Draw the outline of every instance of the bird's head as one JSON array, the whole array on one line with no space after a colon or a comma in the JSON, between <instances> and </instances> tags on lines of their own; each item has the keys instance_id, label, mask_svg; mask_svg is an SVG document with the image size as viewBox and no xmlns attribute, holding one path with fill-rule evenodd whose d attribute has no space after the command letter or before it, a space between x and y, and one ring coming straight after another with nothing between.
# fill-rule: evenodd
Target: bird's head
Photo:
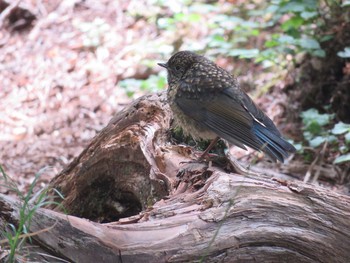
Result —
<instances>
[{"instance_id":1,"label":"bird's head","mask_svg":"<svg viewBox=\"0 0 350 263\"><path fill-rule=\"evenodd\" d=\"M167 63L158 63L158 65L167 69L168 75L168 82L170 86L173 83L175 83L182 78L187 71L194 63L197 63L206 58L189 51L181 51L176 53L169 59Z\"/></svg>"}]
</instances>

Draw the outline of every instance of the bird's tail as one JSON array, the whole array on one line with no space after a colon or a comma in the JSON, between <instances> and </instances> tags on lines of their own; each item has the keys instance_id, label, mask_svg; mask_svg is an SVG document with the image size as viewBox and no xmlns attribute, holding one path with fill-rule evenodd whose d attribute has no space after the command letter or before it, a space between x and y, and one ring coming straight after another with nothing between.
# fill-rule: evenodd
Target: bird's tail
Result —
<instances>
[{"instance_id":1,"label":"bird's tail","mask_svg":"<svg viewBox=\"0 0 350 263\"><path fill-rule=\"evenodd\" d=\"M254 123L253 127L253 131L261 145L260 150L267 154L274 161L278 160L283 163L284 159L288 157L290 153L292 153L296 151L295 147L284 139L283 139L279 133L276 133L263 126L259 123Z\"/></svg>"}]
</instances>

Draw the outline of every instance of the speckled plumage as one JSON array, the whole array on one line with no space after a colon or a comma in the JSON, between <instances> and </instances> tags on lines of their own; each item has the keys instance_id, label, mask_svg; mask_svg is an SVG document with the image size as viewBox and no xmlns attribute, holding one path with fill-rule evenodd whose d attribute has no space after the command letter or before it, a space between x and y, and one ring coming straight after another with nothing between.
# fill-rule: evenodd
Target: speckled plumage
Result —
<instances>
[{"instance_id":1,"label":"speckled plumage","mask_svg":"<svg viewBox=\"0 0 350 263\"><path fill-rule=\"evenodd\" d=\"M168 72L168 89L167 94L170 106L173 112L176 124L182 127L185 133L189 134L195 139L201 138L206 139L213 139L220 137L246 150L246 146L267 153L274 161L279 160L283 162L285 157L287 157L289 152L294 152L295 148L281 137L282 136L273 123L254 103L247 94L242 91L236 79L228 72L204 57L188 51L182 51L173 55L166 64L159 63L159 65L166 68Z\"/></svg>"}]
</instances>

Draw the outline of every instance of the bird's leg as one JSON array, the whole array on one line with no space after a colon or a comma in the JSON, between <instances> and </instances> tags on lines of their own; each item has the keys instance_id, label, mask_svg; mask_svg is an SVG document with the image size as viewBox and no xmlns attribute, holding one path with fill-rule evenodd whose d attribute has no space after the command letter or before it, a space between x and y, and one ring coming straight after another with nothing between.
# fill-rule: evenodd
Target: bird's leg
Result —
<instances>
[{"instance_id":1,"label":"bird's leg","mask_svg":"<svg viewBox=\"0 0 350 263\"><path fill-rule=\"evenodd\" d=\"M220 138L221 137L215 137L217 138L213 139L209 145L199 158L198 161L200 161L204 160L204 159L208 154L210 150L214 147Z\"/></svg>"}]
</instances>

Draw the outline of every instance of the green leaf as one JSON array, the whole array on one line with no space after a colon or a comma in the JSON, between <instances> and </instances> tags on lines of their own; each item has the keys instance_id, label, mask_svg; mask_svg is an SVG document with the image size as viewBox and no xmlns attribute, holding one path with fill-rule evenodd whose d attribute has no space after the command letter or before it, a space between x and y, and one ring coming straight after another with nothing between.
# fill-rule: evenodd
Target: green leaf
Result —
<instances>
[{"instance_id":1,"label":"green leaf","mask_svg":"<svg viewBox=\"0 0 350 263\"><path fill-rule=\"evenodd\" d=\"M314 56L323 58L326 57L326 52L322 49L316 49L318 50L314 50L310 53Z\"/></svg>"},{"instance_id":2,"label":"green leaf","mask_svg":"<svg viewBox=\"0 0 350 263\"><path fill-rule=\"evenodd\" d=\"M213 34L212 39L219 42L225 42L226 41L224 37L221 35L214 35Z\"/></svg>"},{"instance_id":3,"label":"green leaf","mask_svg":"<svg viewBox=\"0 0 350 263\"><path fill-rule=\"evenodd\" d=\"M197 22L201 20L201 15L196 13L187 14L181 13L177 13L174 15L174 19L178 22Z\"/></svg>"},{"instance_id":4,"label":"green leaf","mask_svg":"<svg viewBox=\"0 0 350 263\"><path fill-rule=\"evenodd\" d=\"M309 144L310 146L315 148L319 146L324 142L328 139L327 138L322 136L318 136L309 141Z\"/></svg>"},{"instance_id":5,"label":"green leaf","mask_svg":"<svg viewBox=\"0 0 350 263\"><path fill-rule=\"evenodd\" d=\"M303 134L303 135L305 139L305 140L309 141L314 137L313 134L308 131L304 131Z\"/></svg>"},{"instance_id":6,"label":"green leaf","mask_svg":"<svg viewBox=\"0 0 350 263\"><path fill-rule=\"evenodd\" d=\"M295 55L295 49L289 47L285 47L284 49L283 47L283 52L287 54Z\"/></svg>"},{"instance_id":7,"label":"green leaf","mask_svg":"<svg viewBox=\"0 0 350 263\"><path fill-rule=\"evenodd\" d=\"M346 153L350 152L349 151L349 148L345 145L340 145L339 148L339 152L343 154Z\"/></svg>"},{"instance_id":8,"label":"green leaf","mask_svg":"<svg viewBox=\"0 0 350 263\"><path fill-rule=\"evenodd\" d=\"M349 162L350 160L350 153L347 154L338 156L334 161L333 163L336 164L347 162Z\"/></svg>"},{"instance_id":9,"label":"green leaf","mask_svg":"<svg viewBox=\"0 0 350 263\"><path fill-rule=\"evenodd\" d=\"M166 86L166 79L164 76L156 75L150 75L147 80L142 80L140 81L141 85L140 84L140 89L144 91L153 92L158 91L162 89Z\"/></svg>"},{"instance_id":10,"label":"green leaf","mask_svg":"<svg viewBox=\"0 0 350 263\"><path fill-rule=\"evenodd\" d=\"M350 47L346 47L345 46L344 51L340 51L336 54L340 57L343 58L350 58Z\"/></svg>"},{"instance_id":11,"label":"green leaf","mask_svg":"<svg viewBox=\"0 0 350 263\"><path fill-rule=\"evenodd\" d=\"M350 132L348 132L345 136L345 142L348 144L350 144Z\"/></svg>"},{"instance_id":12,"label":"green leaf","mask_svg":"<svg viewBox=\"0 0 350 263\"><path fill-rule=\"evenodd\" d=\"M260 24L259 23L247 20L245 21L240 22L240 24L239 25L243 27L251 29L252 28L259 28L260 26Z\"/></svg>"},{"instance_id":13,"label":"green leaf","mask_svg":"<svg viewBox=\"0 0 350 263\"><path fill-rule=\"evenodd\" d=\"M279 37L278 40L280 43L285 44L295 44L295 38L291 37L293 36L285 35L283 35Z\"/></svg>"},{"instance_id":14,"label":"green leaf","mask_svg":"<svg viewBox=\"0 0 350 263\"><path fill-rule=\"evenodd\" d=\"M300 3L301 2L295 1L290 1L278 10L281 13L292 13L301 12L305 10L305 6Z\"/></svg>"},{"instance_id":15,"label":"green leaf","mask_svg":"<svg viewBox=\"0 0 350 263\"><path fill-rule=\"evenodd\" d=\"M135 93L134 91L126 91L126 94L128 98L132 98Z\"/></svg>"},{"instance_id":16,"label":"green leaf","mask_svg":"<svg viewBox=\"0 0 350 263\"><path fill-rule=\"evenodd\" d=\"M297 16L295 16L281 24L281 27L283 31L287 31L291 29L295 29L300 27L304 22L304 21L301 17Z\"/></svg>"},{"instance_id":17,"label":"green leaf","mask_svg":"<svg viewBox=\"0 0 350 263\"><path fill-rule=\"evenodd\" d=\"M350 132L350 124L346 124L342 122L338 122L340 123L335 124L334 128L332 129L332 133L336 135L338 135L348 132Z\"/></svg>"},{"instance_id":18,"label":"green leaf","mask_svg":"<svg viewBox=\"0 0 350 263\"><path fill-rule=\"evenodd\" d=\"M186 15L183 13L177 13L174 15L174 19L178 21L183 21L184 20Z\"/></svg>"},{"instance_id":19,"label":"green leaf","mask_svg":"<svg viewBox=\"0 0 350 263\"><path fill-rule=\"evenodd\" d=\"M330 120L333 119L334 115L330 114L320 114L318 111L318 110L312 108L308 110L301 113L301 116L305 125L308 126L313 123L317 123L320 126L324 126L328 124L329 124Z\"/></svg>"},{"instance_id":20,"label":"green leaf","mask_svg":"<svg viewBox=\"0 0 350 263\"><path fill-rule=\"evenodd\" d=\"M322 134L324 130L322 127L330 123L330 120L335 117L334 116L333 114L321 114L315 109L309 109L309 110L302 112L301 115L304 125L305 125L304 130L304 136L309 142L314 136L318 135Z\"/></svg>"},{"instance_id":21,"label":"green leaf","mask_svg":"<svg viewBox=\"0 0 350 263\"><path fill-rule=\"evenodd\" d=\"M164 29L170 30L173 29L173 31L176 27L175 26L175 22L173 18L160 18L157 20L157 24L159 28Z\"/></svg>"},{"instance_id":22,"label":"green leaf","mask_svg":"<svg viewBox=\"0 0 350 263\"><path fill-rule=\"evenodd\" d=\"M296 148L297 152L302 153L304 148L302 144L300 143L292 143L295 148Z\"/></svg>"},{"instance_id":23,"label":"green leaf","mask_svg":"<svg viewBox=\"0 0 350 263\"><path fill-rule=\"evenodd\" d=\"M249 35L253 36L257 36L261 33L260 32L258 29L254 29L249 32L250 34Z\"/></svg>"},{"instance_id":24,"label":"green leaf","mask_svg":"<svg viewBox=\"0 0 350 263\"><path fill-rule=\"evenodd\" d=\"M270 13L274 14L278 12L279 10L278 11L279 7L278 4L274 3L270 4L272 5L267 6L266 10L265 8L265 13Z\"/></svg>"},{"instance_id":25,"label":"green leaf","mask_svg":"<svg viewBox=\"0 0 350 263\"><path fill-rule=\"evenodd\" d=\"M345 0L345 2L344 0L341 6L343 7L350 6L350 1L349 0Z\"/></svg>"},{"instance_id":26,"label":"green leaf","mask_svg":"<svg viewBox=\"0 0 350 263\"><path fill-rule=\"evenodd\" d=\"M191 14L190 14L188 18L189 22L199 22L201 20L201 16L202 15L193 13Z\"/></svg>"},{"instance_id":27,"label":"green leaf","mask_svg":"<svg viewBox=\"0 0 350 263\"><path fill-rule=\"evenodd\" d=\"M332 135L328 136L317 136L311 140L310 139L309 144L310 146L315 148L319 146L326 141L328 141L330 143L335 144L333 143L337 142L337 137L336 137Z\"/></svg>"},{"instance_id":28,"label":"green leaf","mask_svg":"<svg viewBox=\"0 0 350 263\"><path fill-rule=\"evenodd\" d=\"M327 138L327 141L332 144L334 144L338 142L338 138L337 137L333 135L329 135Z\"/></svg>"},{"instance_id":29,"label":"green leaf","mask_svg":"<svg viewBox=\"0 0 350 263\"><path fill-rule=\"evenodd\" d=\"M269 40L265 42L264 46L268 48L274 47L279 45L279 42L275 40Z\"/></svg>"},{"instance_id":30,"label":"green leaf","mask_svg":"<svg viewBox=\"0 0 350 263\"><path fill-rule=\"evenodd\" d=\"M317 135L321 133L322 129L321 125L316 121L314 120L315 121L311 121L306 125L306 129L311 133L310 138L314 136L311 135Z\"/></svg>"},{"instance_id":31,"label":"green leaf","mask_svg":"<svg viewBox=\"0 0 350 263\"><path fill-rule=\"evenodd\" d=\"M253 58L257 56L259 54L259 50L257 49L234 49L229 52L230 57L231 56L237 56L241 58Z\"/></svg>"},{"instance_id":32,"label":"green leaf","mask_svg":"<svg viewBox=\"0 0 350 263\"><path fill-rule=\"evenodd\" d=\"M308 20L308 19L316 17L318 14L319 13L312 11L314 12L303 11L305 12L303 12L300 14L303 19Z\"/></svg>"},{"instance_id":33,"label":"green leaf","mask_svg":"<svg viewBox=\"0 0 350 263\"><path fill-rule=\"evenodd\" d=\"M334 36L332 35L326 35L322 36L319 40L321 42L325 42L334 38Z\"/></svg>"},{"instance_id":34,"label":"green leaf","mask_svg":"<svg viewBox=\"0 0 350 263\"><path fill-rule=\"evenodd\" d=\"M305 39L301 39L297 40L297 44L301 47L307 49L321 49L321 47L318 41L314 39L310 38L303 38Z\"/></svg>"}]
</instances>

